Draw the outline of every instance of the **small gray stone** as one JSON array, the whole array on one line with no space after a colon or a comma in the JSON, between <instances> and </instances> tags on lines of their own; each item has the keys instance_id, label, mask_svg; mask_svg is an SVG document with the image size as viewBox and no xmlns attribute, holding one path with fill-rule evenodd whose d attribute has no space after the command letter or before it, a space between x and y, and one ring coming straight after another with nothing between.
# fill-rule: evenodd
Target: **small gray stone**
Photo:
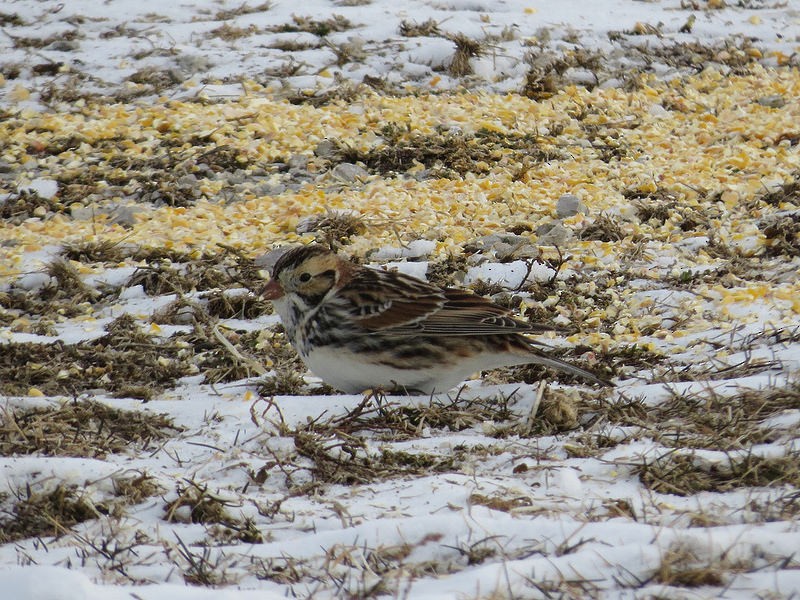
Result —
<instances>
[{"instance_id":1,"label":"small gray stone","mask_svg":"<svg viewBox=\"0 0 800 600\"><path fill-rule=\"evenodd\" d=\"M780 94L774 94L766 96L760 98L756 101L759 105L771 108L782 108L786 104L786 100L784 96Z\"/></svg>"},{"instance_id":2,"label":"small gray stone","mask_svg":"<svg viewBox=\"0 0 800 600\"><path fill-rule=\"evenodd\" d=\"M573 236L572 231L568 229L559 221L553 221L540 226L536 231L539 245L561 246Z\"/></svg>"},{"instance_id":3,"label":"small gray stone","mask_svg":"<svg viewBox=\"0 0 800 600\"><path fill-rule=\"evenodd\" d=\"M570 194L563 194L558 200L556 206L556 213L558 218L562 219L570 217L580 213L585 214L587 213L587 209L577 196Z\"/></svg>"},{"instance_id":4,"label":"small gray stone","mask_svg":"<svg viewBox=\"0 0 800 600\"><path fill-rule=\"evenodd\" d=\"M307 170L308 164L308 156L301 154L294 154L287 160L287 165L290 170Z\"/></svg>"},{"instance_id":5,"label":"small gray stone","mask_svg":"<svg viewBox=\"0 0 800 600\"><path fill-rule=\"evenodd\" d=\"M137 223L136 215L144 212L144 210L141 206L134 204L120 205L113 213L111 220L114 223L127 228L133 227Z\"/></svg>"},{"instance_id":6,"label":"small gray stone","mask_svg":"<svg viewBox=\"0 0 800 600\"><path fill-rule=\"evenodd\" d=\"M185 186L189 187L196 186L198 182L197 177L193 174L187 174L182 176L177 179L177 184L182 187Z\"/></svg>"},{"instance_id":7,"label":"small gray stone","mask_svg":"<svg viewBox=\"0 0 800 600\"><path fill-rule=\"evenodd\" d=\"M96 211L93 207L75 206L70 208L70 214L73 219L78 220L89 220L93 219L96 215Z\"/></svg>"},{"instance_id":8,"label":"small gray stone","mask_svg":"<svg viewBox=\"0 0 800 600\"><path fill-rule=\"evenodd\" d=\"M258 186L254 189L255 193L260 196L274 196L282 194L286 191L286 185L279 183L266 183Z\"/></svg>"},{"instance_id":9,"label":"small gray stone","mask_svg":"<svg viewBox=\"0 0 800 600\"><path fill-rule=\"evenodd\" d=\"M334 156L336 152L337 148L336 144L328 139L320 141L319 143L314 151L315 155L322 158L330 158Z\"/></svg>"},{"instance_id":10,"label":"small gray stone","mask_svg":"<svg viewBox=\"0 0 800 600\"><path fill-rule=\"evenodd\" d=\"M499 244L511 245L512 246L521 245L529 242L528 238L508 233L495 233L481 237L466 245L465 248L474 251L490 249Z\"/></svg>"},{"instance_id":11,"label":"small gray stone","mask_svg":"<svg viewBox=\"0 0 800 600\"><path fill-rule=\"evenodd\" d=\"M348 183L352 183L358 180L364 180L370 175L363 167L350 163L341 163L332 169L332 176L341 181Z\"/></svg>"},{"instance_id":12,"label":"small gray stone","mask_svg":"<svg viewBox=\"0 0 800 600\"><path fill-rule=\"evenodd\" d=\"M496 233L484 236L473 241L465 245L465 250L474 253L480 253L484 255L491 254L496 260L505 260L514 258L519 259L538 255L538 249L532 246L529 238L509 233Z\"/></svg>"},{"instance_id":13,"label":"small gray stone","mask_svg":"<svg viewBox=\"0 0 800 600\"><path fill-rule=\"evenodd\" d=\"M62 52L71 52L76 50L80 47L79 43L75 41L65 40L59 40L50 44L44 48L46 50Z\"/></svg>"}]
</instances>

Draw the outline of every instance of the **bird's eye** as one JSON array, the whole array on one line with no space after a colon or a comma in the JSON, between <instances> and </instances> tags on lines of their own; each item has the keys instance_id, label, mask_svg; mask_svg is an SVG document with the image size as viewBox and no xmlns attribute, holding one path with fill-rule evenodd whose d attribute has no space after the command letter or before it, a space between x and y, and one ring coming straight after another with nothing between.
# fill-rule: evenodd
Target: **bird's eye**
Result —
<instances>
[{"instance_id":1,"label":"bird's eye","mask_svg":"<svg viewBox=\"0 0 800 600\"><path fill-rule=\"evenodd\" d=\"M299 281L302 282L306 282L310 281L311 277L312 277L310 273L306 272L303 272L299 277Z\"/></svg>"}]
</instances>

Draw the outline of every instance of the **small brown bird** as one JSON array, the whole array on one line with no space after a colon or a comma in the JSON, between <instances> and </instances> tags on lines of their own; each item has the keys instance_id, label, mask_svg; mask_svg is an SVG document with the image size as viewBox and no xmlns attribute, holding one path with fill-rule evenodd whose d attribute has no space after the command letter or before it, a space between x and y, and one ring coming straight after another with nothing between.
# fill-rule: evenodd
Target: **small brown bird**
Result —
<instances>
[{"instance_id":1,"label":"small brown bird","mask_svg":"<svg viewBox=\"0 0 800 600\"><path fill-rule=\"evenodd\" d=\"M524 334L546 331L548 327L525 322L510 316L510 311L485 298L461 290L438 287L404 274L367 268L343 259L321 245L310 245L287 250L275 263L271 278L261 295L272 302L283 323L290 341L310 370L330 385L346 393L357 393L369 389L401 389L429 394L447 391L475 372L499 367L536 363L574 374L601 385L610 385L586 370L549 356Z\"/></svg>"}]
</instances>

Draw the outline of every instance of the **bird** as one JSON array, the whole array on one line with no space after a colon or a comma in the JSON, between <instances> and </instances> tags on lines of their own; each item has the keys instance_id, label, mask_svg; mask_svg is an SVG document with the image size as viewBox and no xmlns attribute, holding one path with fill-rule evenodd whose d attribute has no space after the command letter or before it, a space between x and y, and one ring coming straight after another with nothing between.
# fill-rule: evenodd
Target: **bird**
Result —
<instances>
[{"instance_id":1,"label":"bird","mask_svg":"<svg viewBox=\"0 0 800 600\"><path fill-rule=\"evenodd\" d=\"M318 243L287 249L275 262L269 281L260 292L260 297L271 301L283 324L288 339L310 371L331 386L345 393L354 394L370 390L387 390L425 394L445 393L476 372L502 367L535 363L573 374L599 385L611 384L586 370L548 355L545 347L525 335L554 329L513 317L511 311L484 297L457 288L443 288L400 272L374 269L352 262Z\"/></svg>"}]
</instances>

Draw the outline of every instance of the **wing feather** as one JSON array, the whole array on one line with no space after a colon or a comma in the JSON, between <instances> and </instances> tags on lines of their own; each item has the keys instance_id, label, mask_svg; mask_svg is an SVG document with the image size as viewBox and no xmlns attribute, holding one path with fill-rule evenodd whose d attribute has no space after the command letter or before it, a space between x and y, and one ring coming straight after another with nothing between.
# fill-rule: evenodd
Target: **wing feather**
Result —
<instances>
[{"instance_id":1,"label":"wing feather","mask_svg":"<svg viewBox=\"0 0 800 600\"><path fill-rule=\"evenodd\" d=\"M452 288L442 289L422 281L397 272L379 271L365 268L354 274L347 286L340 291L340 295L348 298L354 321L365 330L398 336L429 334L440 336L463 336L541 332L555 329L544 325L528 323L511 316L511 311L483 297Z\"/></svg>"}]
</instances>

